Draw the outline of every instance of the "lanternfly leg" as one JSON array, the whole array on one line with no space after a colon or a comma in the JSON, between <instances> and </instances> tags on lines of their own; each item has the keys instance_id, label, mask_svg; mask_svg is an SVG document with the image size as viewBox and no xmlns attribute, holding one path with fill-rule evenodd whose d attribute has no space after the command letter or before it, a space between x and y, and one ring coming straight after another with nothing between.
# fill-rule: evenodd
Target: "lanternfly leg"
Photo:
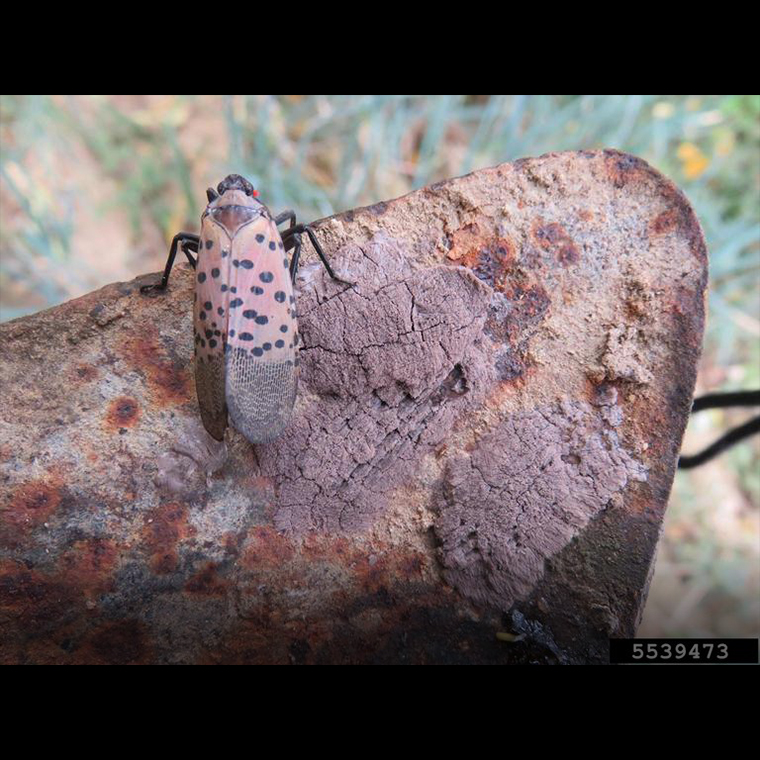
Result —
<instances>
[{"instance_id":1,"label":"lanternfly leg","mask_svg":"<svg viewBox=\"0 0 760 760\"><path fill-rule=\"evenodd\" d=\"M190 252L198 253L199 242L186 241L181 244L181 247L193 269L197 269L197 257L194 259Z\"/></svg>"},{"instance_id":2,"label":"lanternfly leg","mask_svg":"<svg viewBox=\"0 0 760 760\"><path fill-rule=\"evenodd\" d=\"M278 226L284 222L289 219L290 223L289 229L294 227L296 224L296 215L294 211L290 210L286 210L281 213L275 217L274 222Z\"/></svg>"},{"instance_id":3,"label":"lanternfly leg","mask_svg":"<svg viewBox=\"0 0 760 760\"><path fill-rule=\"evenodd\" d=\"M308 236L314 248L330 276L335 280L349 284L354 284L335 274L330 265L310 225L300 224L295 225L293 224L282 233L282 237L286 250L294 248L294 253L291 261L290 270L292 279L294 283L296 276L300 257L301 245L302 245L301 234L305 232Z\"/></svg>"},{"instance_id":4,"label":"lanternfly leg","mask_svg":"<svg viewBox=\"0 0 760 760\"><path fill-rule=\"evenodd\" d=\"M295 286L297 268L298 266L302 244L301 235L299 234L287 236L283 235L283 240L286 251L293 249L290 265L290 273L292 282Z\"/></svg>"},{"instance_id":5,"label":"lanternfly leg","mask_svg":"<svg viewBox=\"0 0 760 760\"><path fill-rule=\"evenodd\" d=\"M164 273L161 282L153 285L141 286L141 292L145 293L155 290L164 290L167 286L169 277L179 245L194 269L197 267L197 259L192 256L191 252L197 253L198 251L200 240L199 236L191 233L181 232L174 236Z\"/></svg>"}]
</instances>

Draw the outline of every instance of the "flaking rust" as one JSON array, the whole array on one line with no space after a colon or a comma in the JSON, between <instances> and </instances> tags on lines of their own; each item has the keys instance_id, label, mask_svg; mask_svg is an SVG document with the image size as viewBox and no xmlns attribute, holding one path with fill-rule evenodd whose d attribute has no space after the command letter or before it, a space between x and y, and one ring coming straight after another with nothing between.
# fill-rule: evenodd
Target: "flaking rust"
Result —
<instances>
[{"instance_id":1,"label":"flaking rust","mask_svg":"<svg viewBox=\"0 0 760 760\"><path fill-rule=\"evenodd\" d=\"M198 327L219 309L263 312L247 303L200 295L198 274L214 279L215 262L177 269L167 290L150 299L139 290L155 278L142 277L0 327L0 430L0 660L4 663L451 663L606 662L608 637L632 635L639 619L690 402L702 337L706 256L699 224L680 190L638 158L612 151L553 154L488 169L314 224L313 234L352 280L351 287L331 279L314 260L298 273L299 390L287 428L276 440L255 445L231 428L217 450L199 419L193 370L194 322L204 360L220 326ZM222 257L236 273L257 274L245 256ZM237 224L229 208L220 213L227 228ZM53 355L57 373L39 371ZM246 192L230 180L225 192Z\"/></svg>"}]
</instances>

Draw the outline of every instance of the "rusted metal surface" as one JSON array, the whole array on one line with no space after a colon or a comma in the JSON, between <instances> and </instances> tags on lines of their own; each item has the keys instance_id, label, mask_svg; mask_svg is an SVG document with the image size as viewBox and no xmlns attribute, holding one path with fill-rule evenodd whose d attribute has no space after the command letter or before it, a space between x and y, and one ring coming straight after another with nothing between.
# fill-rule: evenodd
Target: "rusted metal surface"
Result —
<instances>
[{"instance_id":1,"label":"rusted metal surface","mask_svg":"<svg viewBox=\"0 0 760 760\"><path fill-rule=\"evenodd\" d=\"M199 423L192 373L192 277L180 267L165 295L149 299L138 292L154 275L111 286L37 315L0 325L0 483L0 661L7 663L442 663L606 662L608 636L632 636L640 617L690 401L702 339L707 260L701 229L685 198L674 185L636 157L608 151L548 155L484 170L315 225L336 266L356 283L350 288L326 279L318 265L306 265L300 276L298 308L303 341L301 389L291 429L275 444L254 447L232 430L222 451L213 448Z\"/></svg>"}]
</instances>

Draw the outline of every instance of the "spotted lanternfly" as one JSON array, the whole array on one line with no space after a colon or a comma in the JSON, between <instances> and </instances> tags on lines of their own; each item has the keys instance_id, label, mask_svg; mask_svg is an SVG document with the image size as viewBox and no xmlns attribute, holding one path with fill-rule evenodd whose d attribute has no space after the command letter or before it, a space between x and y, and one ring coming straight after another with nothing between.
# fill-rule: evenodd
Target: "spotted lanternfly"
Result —
<instances>
[{"instance_id":1,"label":"spotted lanternfly","mask_svg":"<svg viewBox=\"0 0 760 760\"><path fill-rule=\"evenodd\" d=\"M282 433L290 418L297 393L299 338L294 291L303 233L307 234L330 276L342 281L332 270L311 227L297 223L294 211L285 211L274 218L247 179L235 174L227 176L215 190L207 189L208 204L202 216L200 236L183 232L174 237L161 283L141 288L144 293L164 290L179 246L195 269L194 324L196 386L202 421L209 434L221 442L229 420L252 443L270 442ZM277 226L290 222L281 234ZM293 250L290 262L286 252Z\"/></svg>"}]
</instances>

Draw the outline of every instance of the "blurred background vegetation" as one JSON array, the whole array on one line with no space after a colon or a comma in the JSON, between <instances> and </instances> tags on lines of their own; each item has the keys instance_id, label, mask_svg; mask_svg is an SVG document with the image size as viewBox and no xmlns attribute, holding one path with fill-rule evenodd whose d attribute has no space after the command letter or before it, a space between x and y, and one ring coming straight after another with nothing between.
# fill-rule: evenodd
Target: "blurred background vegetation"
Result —
<instances>
[{"instance_id":1,"label":"blurred background vegetation","mask_svg":"<svg viewBox=\"0 0 760 760\"><path fill-rule=\"evenodd\" d=\"M196 231L207 188L232 171L249 177L272 209L294 208L301 220L312 220L342 210L395 197L428 183L503 162L551 151L613 147L639 155L676 182L691 200L705 231L710 257L709 321L697 392L760 388L760 96L499 96L477 95L411 96L293 96L1 96L0 106L0 320L12 319L74 297L111 282L162 269L171 236L179 230ZM760 627L760 446L756 438L703 467L677 476L640 636L757 636ZM747 416L743 412L710 411L694 416L683 449L692 453Z\"/></svg>"}]
</instances>

